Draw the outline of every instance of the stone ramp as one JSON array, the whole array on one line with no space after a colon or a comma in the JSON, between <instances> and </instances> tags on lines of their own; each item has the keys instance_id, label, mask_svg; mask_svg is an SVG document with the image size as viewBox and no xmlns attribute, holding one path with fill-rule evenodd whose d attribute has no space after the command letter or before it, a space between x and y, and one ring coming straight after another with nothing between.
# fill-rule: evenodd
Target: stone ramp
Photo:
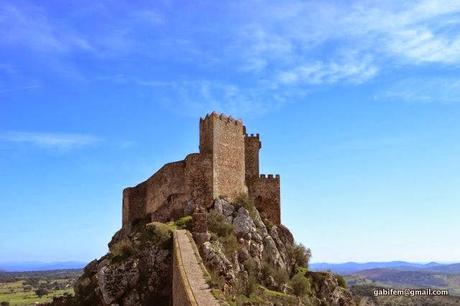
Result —
<instances>
[{"instance_id":1,"label":"stone ramp","mask_svg":"<svg viewBox=\"0 0 460 306\"><path fill-rule=\"evenodd\" d=\"M201 263L201 259L195 250L194 245L194 241L187 234L187 230L175 230L174 235L173 282L173 306L186 306L190 305L197 306L216 306L220 304L212 294L211 291L204 277L203 267Z\"/></svg>"}]
</instances>

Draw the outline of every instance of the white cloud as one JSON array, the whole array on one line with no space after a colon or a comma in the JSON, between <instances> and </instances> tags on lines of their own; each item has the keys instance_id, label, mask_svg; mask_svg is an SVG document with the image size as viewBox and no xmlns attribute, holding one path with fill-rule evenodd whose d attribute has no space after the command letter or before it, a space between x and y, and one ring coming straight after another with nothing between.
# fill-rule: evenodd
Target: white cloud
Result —
<instances>
[{"instance_id":1,"label":"white cloud","mask_svg":"<svg viewBox=\"0 0 460 306\"><path fill-rule=\"evenodd\" d=\"M0 132L0 141L16 143L30 144L33 145L46 148L65 149L69 149L87 146L95 144L101 141L101 139L93 135L77 134L55 133L24 132Z\"/></svg>"},{"instance_id":2,"label":"white cloud","mask_svg":"<svg viewBox=\"0 0 460 306\"><path fill-rule=\"evenodd\" d=\"M230 83L201 80L202 81L185 81L167 82L149 81L139 82L140 85L151 87L153 98L167 108L173 111L178 111L193 116L197 116L212 111L216 111L234 114L235 116L252 115L256 116L271 111L275 110L297 97L305 95L305 90L288 91L284 89L270 88L269 84L250 89ZM266 95L270 95L270 99L265 99Z\"/></svg>"},{"instance_id":3,"label":"white cloud","mask_svg":"<svg viewBox=\"0 0 460 306\"><path fill-rule=\"evenodd\" d=\"M95 75L130 75L129 81L126 77L111 77L112 81L125 84L137 79L152 79L163 81L163 75L169 79L192 80L152 84L158 97L166 105L182 103L189 109L207 110L211 108L232 112L255 111L261 113L287 103L318 86L326 84L361 84L376 77L380 73L391 73L407 66L437 65L440 69L460 65L460 1L448 0L378 1L374 0L330 1L297 0L277 1L245 0L219 4L218 8L210 3L198 3L184 11L175 9L173 5L142 6L128 12L120 19L120 12L130 6L125 1L115 5L102 1L91 10L59 16L37 5L0 4L0 46L20 45L29 49L32 54L48 52L47 70L53 61L60 76L67 75L84 80L93 80ZM86 52L90 61L76 61L79 52ZM79 26L87 20L100 26L94 27ZM6 82L4 88L22 88L10 84Z\"/></svg>"},{"instance_id":4,"label":"white cloud","mask_svg":"<svg viewBox=\"0 0 460 306\"><path fill-rule=\"evenodd\" d=\"M396 54L400 54L409 60L412 60L417 63L428 62L449 64L450 63L460 63L460 37L451 38L445 37L438 37L431 31L427 29L408 29L406 30L402 30L395 34L389 41L387 46L390 51Z\"/></svg>"},{"instance_id":5,"label":"white cloud","mask_svg":"<svg viewBox=\"0 0 460 306\"><path fill-rule=\"evenodd\" d=\"M243 25L239 31L243 33L240 38L243 66L256 62L258 70L277 71L283 81L300 80L303 76L312 77L313 82L305 82L312 84L330 83L336 81L348 81L351 74L356 84L371 78L383 67L387 69L403 64L410 65L427 63L450 64L460 64L460 2L447 0L413 1L354 1L343 4L336 2L294 1L272 2L250 1L244 5L242 10L252 12L250 23L252 31L247 31L248 27ZM356 57L341 58L343 54L356 54L360 57L379 59L373 62L361 64Z\"/></svg>"},{"instance_id":6,"label":"white cloud","mask_svg":"<svg viewBox=\"0 0 460 306\"><path fill-rule=\"evenodd\" d=\"M456 78L417 78L413 79L405 79L397 82L389 86L384 90L378 93L375 97L377 100L416 103L438 103L447 104L460 102L460 79Z\"/></svg>"},{"instance_id":7,"label":"white cloud","mask_svg":"<svg viewBox=\"0 0 460 306\"><path fill-rule=\"evenodd\" d=\"M353 61L340 63L338 62L321 62L319 61L303 65L290 70L281 72L278 77L279 81L283 84L325 84L330 84L338 82L353 83L358 84L366 81L376 75L378 68L369 61L364 59L360 61Z\"/></svg>"},{"instance_id":8,"label":"white cloud","mask_svg":"<svg viewBox=\"0 0 460 306\"><path fill-rule=\"evenodd\" d=\"M47 52L55 52L62 53L76 50L91 51L93 48L87 39L77 32L61 23L59 25L50 20L44 10L37 6L15 6L4 3L0 5L0 36L2 37L0 44L7 45L15 45L26 46L34 51Z\"/></svg>"}]
</instances>

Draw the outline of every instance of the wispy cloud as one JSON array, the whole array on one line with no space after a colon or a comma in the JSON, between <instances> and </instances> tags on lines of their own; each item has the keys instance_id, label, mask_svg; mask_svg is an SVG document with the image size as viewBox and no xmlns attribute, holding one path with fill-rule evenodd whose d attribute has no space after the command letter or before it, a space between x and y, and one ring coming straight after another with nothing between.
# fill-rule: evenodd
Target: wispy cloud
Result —
<instances>
[{"instance_id":1,"label":"wispy cloud","mask_svg":"<svg viewBox=\"0 0 460 306\"><path fill-rule=\"evenodd\" d=\"M340 82L360 84L372 78L376 75L378 69L369 59L360 59L362 60L350 61L341 63L333 61L331 62L323 62L319 61L296 67L290 70L279 73L278 78L279 82L286 84L330 84Z\"/></svg>"},{"instance_id":2,"label":"wispy cloud","mask_svg":"<svg viewBox=\"0 0 460 306\"><path fill-rule=\"evenodd\" d=\"M455 0L376 1L372 0L332 1L295 0L277 1L243 0L224 3L201 2L180 11L170 2L137 6L133 10L129 2L119 1L116 5L103 0L87 8L58 15L50 6L12 3L0 3L0 47L27 50L27 62L33 63L42 62L43 57L36 61L28 58L45 54L49 79L57 76L90 82L98 75L114 76L105 81L128 84L139 80L156 80L154 95L165 105L172 105L181 99L188 109L201 109L215 108L224 111L257 111L262 113L288 103L293 99L324 85L345 84L349 86L361 85L381 75L396 73L406 67L460 67L460 2ZM43 67L32 67L30 75L22 63L13 63L22 74L38 79ZM25 87L18 77L10 82L4 82L6 90Z\"/></svg>"},{"instance_id":3,"label":"wispy cloud","mask_svg":"<svg viewBox=\"0 0 460 306\"><path fill-rule=\"evenodd\" d=\"M89 51L93 48L89 42L84 36L73 29L62 24L55 24L49 18L44 10L38 6L17 6L6 3L0 4L0 35L2 38L0 44L7 45L20 45L25 46L33 50L43 52L67 52L75 50L80 50Z\"/></svg>"},{"instance_id":4,"label":"wispy cloud","mask_svg":"<svg viewBox=\"0 0 460 306\"><path fill-rule=\"evenodd\" d=\"M0 88L0 94L14 92L22 91L26 91L40 88L40 85L36 84L31 84L33 85L28 85L20 87L8 88Z\"/></svg>"},{"instance_id":5,"label":"wispy cloud","mask_svg":"<svg viewBox=\"0 0 460 306\"><path fill-rule=\"evenodd\" d=\"M352 151L377 150L385 150L389 148L402 148L406 147L411 146L413 142L413 138L403 137L395 137L388 136L386 137L367 139L357 139L345 141L334 146L333 149L337 150Z\"/></svg>"},{"instance_id":6,"label":"wispy cloud","mask_svg":"<svg viewBox=\"0 0 460 306\"><path fill-rule=\"evenodd\" d=\"M295 1L271 2L249 1L242 6L244 10L251 12L250 26L241 26L240 43L244 65L258 72L265 70L278 71L286 83L303 79L310 79L313 84L329 83L334 80L347 82L349 74L359 83L375 76L382 67L387 69L401 64L416 65L423 63L460 64L460 2L456 1L425 0L419 1L353 1L342 5L336 2ZM380 59L363 68L366 63L359 64L358 58L364 58L365 63L369 58ZM354 57L343 57L343 53L359 55Z\"/></svg>"},{"instance_id":7,"label":"wispy cloud","mask_svg":"<svg viewBox=\"0 0 460 306\"><path fill-rule=\"evenodd\" d=\"M460 78L412 78L402 80L390 85L376 94L375 99L385 101L390 101L416 103L440 103L445 104L456 103L460 103Z\"/></svg>"},{"instance_id":8,"label":"wispy cloud","mask_svg":"<svg viewBox=\"0 0 460 306\"><path fill-rule=\"evenodd\" d=\"M92 135L78 134L56 133L25 132L19 132L0 132L0 141L7 142L27 144L41 147L45 148L64 149L69 149L78 148L95 144L100 142L102 140L100 138Z\"/></svg>"},{"instance_id":9,"label":"wispy cloud","mask_svg":"<svg viewBox=\"0 0 460 306\"><path fill-rule=\"evenodd\" d=\"M218 82L212 82L204 80L197 81L181 81L169 82L147 81L139 82L140 85L152 88L152 94L155 99L165 107L171 110L179 110L193 116L198 116L202 114L213 110L233 114L237 116L250 115L260 115L275 110L291 101L296 97L302 96L306 94L306 90L287 91L283 89L271 88L269 84L265 84L264 86L250 89L232 83ZM271 99L265 99L266 94L271 92Z\"/></svg>"}]
</instances>

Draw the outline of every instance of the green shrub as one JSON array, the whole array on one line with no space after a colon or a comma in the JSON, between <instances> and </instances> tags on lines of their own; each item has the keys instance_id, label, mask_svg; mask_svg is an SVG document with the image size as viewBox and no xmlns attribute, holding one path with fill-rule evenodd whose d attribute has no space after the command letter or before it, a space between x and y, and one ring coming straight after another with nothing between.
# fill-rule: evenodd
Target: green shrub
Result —
<instances>
[{"instance_id":1,"label":"green shrub","mask_svg":"<svg viewBox=\"0 0 460 306\"><path fill-rule=\"evenodd\" d=\"M249 212L253 212L255 208L253 201L249 198L247 194L240 194L235 198L234 202L242 207L243 207L249 211Z\"/></svg>"},{"instance_id":2,"label":"green shrub","mask_svg":"<svg viewBox=\"0 0 460 306\"><path fill-rule=\"evenodd\" d=\"M148 216L145 217L136 219L132 222L130 232L139 232L143 230L146 224L150 222L150 217Z\"/></svg>"},{"instance_id":3,"label":"green shrub","mask_svg":"<svg viewBox=\"0 0 460 306\"><path fill-rule=\"evenodd\" d=\"M288 282L289 278L289 276L287 272L285 270L281 269L274 269L273 276L276 283L280 285Z\"/></svg>"},{"instance_id":4,"label":"green shrub","mask_svg":"<svg viewBox=\"0 0 460 306\"><path fill-rule=\"evenodd\" d=\"M225 281L224 277L220 275L217 274L214 270L210 269L208 270L210 278L210 279L207 280L208 285L212 288L216 288L220 289L224 287Z\"/></svg>"},{"instance_id":5,"label":"green shrub","mask_svg":"<svg viewBox=\"0 0 460 306\"><path fill-rule=\"evenodd\" d=\"M207 221L208 225L208 230L215 233L220 237L224 237L227 236L233 232L233 225L227 222L226 223L225 217L221 214L217 213L219 212L212 211L209 215L208 213Z\"/></svg>"},{"instance_id":6,"label":"green shrub","mask_svg":"<svg viewBox=\"0 0 460 306\"><path fill-rule=\"evenodd\" d=\"M251 274L250 274L248 278L247 287L246 285L245 291L245 295L249 297L256 289L258 285L257 279L256 279L255 275Z\"/></svg>"},{"instance_id":7,"label":"green shrub","mask_svg":"<svg viewBox=\"0 0 460 306\"><path fill-rule=\"evenodd\" d=\"M40 298L45 295L49 294L49 291L48 290L43 288L38 288L40 289L35 290L35 294Z\"/></svg>"},{"instance_id":8,"label":"green shrub","mask_svg":"<svg viewBox=\"0 0 460 306\"><path fill-rule=\"evenodd\" d=\"M301 273L297 273L290 281L290 285L293 289L294 294L298 296L302 296L306 294L306 293L310 291L310 284L308 279Z\"/></svg>"},{"instance_id":9,"label":"green shrub","mask_svg":"<svg viewBox=\"0 0 460 306\"><path fill-rule=\"evenodd\" d=\"M343 288L347 288L347 284L344 278L342 277L344 276L339 275L335 274L337 275L334 275L337 281L339 286Z\"/></svg>"},{"instance_id":10,"label":"green shrub","mask_svg":"<svg viewBox=\"0 0 460 306\"><path fill-rule=\"evenodd\" d=\"M269 262L265 262L263 263L261 271L263 279L266 280L271 276L275 281L276 283L280 285L288 282L289 278L288 274L285 270L273 267L272 264L268 263Z\"/></svg>"},{"instance_id":11,"label":"green shrub","mask_svg":"<svg viewBox=\"0 0 460 306\"><path fill-rule=\"evenodd\" d=\"M309 260L311 256L311 252L310 249L305 248L302 244L294 244L293 246L288 249L289 255L289 256L293 261L295 267L304 267L308 268L308 266Z\"/></svg>"},{"instance_id":12,"label":"green shrub","mask_svg":"<svg viewBox=\"0 0 460 306\"><path fill-rule=\"evenodd\" d=\"M128 239L123 239L113 244L110 249L110 257L113 259L121 260L126 258L135 254L135 250L130 240Z\"/></svg>"},{"instance_id":13,"label":"green shrub","mask_svg":"<svg viewBox=\"0 0 460 306\"><path fill-rule=\"evenodd\" d=\"M257 265L256 261L252 258L249 258L243 262L243 265L245 269L248 273L249 274L256 274L257 272Z\"/></svg>"},{"instance_id":14,"label":"green shrub","mask_svg":"<svg viewBox=\"0 0 460 306\"><path fill-rule=\"evenodd\" d=\"M173 230L172 227L166 224L158 222L153 222L146 225L143 235L144 240L150 241L159 246L163 248L168 248L171 242L172 234Z\"/></svg>"},{"instance_id":15,"label":"green shrub","mask_svg":"<svg viewBox=\"0 0 460 306\"><path fill-rule=\"evenodd\" d=\"M256 275L258 274L257 264L255 260L251 258L250 258L243 262L244 267L248 274L248 280L243 289L243 294L249 297L255 290L256 289L258 284Z\"/></svg>"},{"instance_id":16,"label":"green shrub","mask_svg":"<svg viewBox=\"0 0 460 306\"><path fill-rule=\"evenodd\" d=\"M234 234L230 234L228 235L223 237L219 237L218 240L222 243L224 250L225 255L230 259L231 259L235 251L237 251L239 247L239 244Z\"/></svg>"},{"instance_id":17,"label":"green shrub","mask_svg":"<svg viewBox=\"0 0 460 306\"><path fill-rule=\"evenodd\" d=\"M192 216L188 215L189 216L185 216L179 219L174 222L175 226L180 229L184 229L191 230L192 228Z\"/></svg>"},{"instance_id":18,"label":"green shrub","mask_svg":"<svg viewBox=\"0 0 460 306\"><path fill-rule=\"evenodd\" d=\"M263 279L267 279L274 274L274 269L270 263L266 262L264 262L262 266L261 271Z\"/></svg>"}]
</instances>

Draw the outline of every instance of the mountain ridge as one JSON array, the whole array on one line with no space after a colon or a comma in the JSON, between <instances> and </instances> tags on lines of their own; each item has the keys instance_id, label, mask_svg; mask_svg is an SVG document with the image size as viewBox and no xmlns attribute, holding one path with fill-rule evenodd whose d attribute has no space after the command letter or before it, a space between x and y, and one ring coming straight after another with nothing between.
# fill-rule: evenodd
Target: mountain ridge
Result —
<instances>
[{"instance_id":1,"label":"mountain ridge","mask_svg":"<svg viewBox=\"0 0 460 306\"><path fill-rule=\"evenodd\" d=\"M436 262L420 263L416 263L404 261L391 261L387 262L370 262L360 263L356 262L334 263L310 263L309 268L313 271L330 271L341 274L350 274L371 269L386 269L418 271L428 271L450 273L460 273L460 263L453 263L445 264Z\"/></svg>"},{"instance_id":2,"label":"mountain ridge","mask_svg":"<svg viewBox=\"0 0 460 306\"><path fill-rule=\"evenodd\" d=\"M26 261L22 262L0 262L0 271L5 272L20 272L43 271L59 270L72 269L81 269L88 263L81 261L56 261L52 262L30 261Z\"/></svg>"}]
</instances>

